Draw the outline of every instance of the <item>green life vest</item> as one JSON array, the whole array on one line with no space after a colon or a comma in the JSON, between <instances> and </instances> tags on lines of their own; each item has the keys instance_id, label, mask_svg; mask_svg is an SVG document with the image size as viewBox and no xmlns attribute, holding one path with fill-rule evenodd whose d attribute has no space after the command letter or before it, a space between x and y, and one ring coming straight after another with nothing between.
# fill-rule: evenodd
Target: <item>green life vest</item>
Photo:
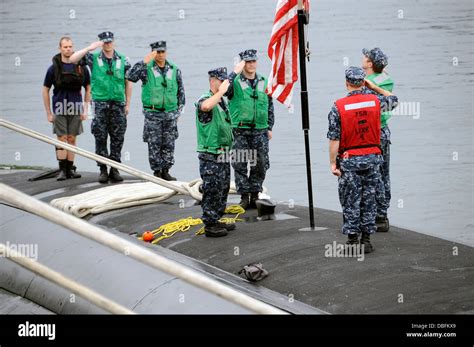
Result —
<instances>
[{"instance_id":1,"label":"green life vest","mask_svg":"<svg viewBox=\"0 0 474 347\"><path fill-rule=\"evenodd\" d=\"M268 96L265 92L267 86L267 82L265 78L257 74L258 83L254 90L246 81L242 81L239 73L235 78L233 82L234 95L229 102L231 117L232 127L237 128L245 128L264 129L268 128Z\"/></svg>"},{"instance_id":2,"label":"green life vest","mask_svg":"<svg viewBox=\"0 0 474 347\"><path fill-rule=\"evenodd\" d=\"M153 67L157 64L153 60L147 64L147 83L142 85L142 93L141 97L144 108L145 107L150 111L160 112L161 111L170 112L178 109L178 99L177 95L178 91L177 72L177 68L173 63L169 62L170 67L164 76Z\"/></svg>"},{"instance_id":3,"label":"green life vest","mask_svg":"<svg viewBox=\"0 0 474 347\"><path fill-rule=\"evenodd\" d=\"M100 52L93 54L93 63L91 83L92 87L92 99L95 101L116 101L125 102L125 56L124 56L117 52L118 58L113 60L110 69L108 64L100 58Z\"/></svg>"},{"instance_id":4,"label":"green life vest","mask_svg":"<svg viewBox=\"0 0 474 347\"><path fill-rule=\"evenodd\" d=\"M390 92L392 92L394 84L394 83L390 76L384 72L380 73L375 73L367 76L366 78L375 84L379 87ZM389 119L391 118L392 114L390 111L386 111L388 112L383 112L381 115L381 126L382 128L386 127Z\"/></svg>"},{"instance_id":5,"label":"green life vest","mask_svg":"<svg viewBox=\"0 0 474 347\"><path fill-rule=\"evenodd\" d=\"M233 140L231 124L229 113L224 110L218 103L212 110L212 120L206 124L199 121L199 109L197 104L196 107L196 116L197 138L197 152L206 152L214 154L220 154L231 148L232 142ZM211 97L213 94L209 92L202 96L205 97Z\"/></svg>"}]
</instances>

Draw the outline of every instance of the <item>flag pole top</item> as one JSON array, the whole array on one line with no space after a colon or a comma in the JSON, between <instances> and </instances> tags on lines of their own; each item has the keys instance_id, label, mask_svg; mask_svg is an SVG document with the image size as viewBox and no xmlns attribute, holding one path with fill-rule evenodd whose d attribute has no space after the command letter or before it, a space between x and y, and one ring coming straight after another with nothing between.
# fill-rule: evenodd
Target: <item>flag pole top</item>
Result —
<instances>
[{"instance_id":1,"label":"flag pole top","mask_svg":"<svg viewBox=\"0 0 474 347\"><path fill-rule=\"evenodd\" d=\"M300 10L305 10L306 13L307 10L304 5L305 5L305 1L303 0L298 0L297 9Z\"/></svg>"},{"instance_id":2,"label":"flag pole top","mask_svg":"<svg viewBox=\"0 0 474 347\"><path fill-rule=\"evenodd\" d=\"M309 24L309 13L308 9L304 7L305 1L301 0L298 0L297 10L299 11L303 11L303 13L305 17L303 23L305 25Z\"/></svg>"}]
</instances>

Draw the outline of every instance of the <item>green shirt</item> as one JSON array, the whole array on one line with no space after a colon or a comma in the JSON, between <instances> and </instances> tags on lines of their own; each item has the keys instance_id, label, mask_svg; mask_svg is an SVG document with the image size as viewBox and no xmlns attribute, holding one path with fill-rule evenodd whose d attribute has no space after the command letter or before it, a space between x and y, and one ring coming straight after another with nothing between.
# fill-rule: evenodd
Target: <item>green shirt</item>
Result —
<instances>
[{"instance_id":1,"label":"green shirt","mask_svg":"<svg viewBox=\"0 0 474 347\"><path fill-rule=\"evenodd\" d=\"M370 81L372 82L379 87L390 92L392 92L394 84L393 80L391 78L387 73L383 72L381 73L375 73L367 76L366 78ZM381 115L381 127L384 128L386 127L389 119L391 118L392 114L391 112L383 112Z\"/></svg>"}]
</instances>

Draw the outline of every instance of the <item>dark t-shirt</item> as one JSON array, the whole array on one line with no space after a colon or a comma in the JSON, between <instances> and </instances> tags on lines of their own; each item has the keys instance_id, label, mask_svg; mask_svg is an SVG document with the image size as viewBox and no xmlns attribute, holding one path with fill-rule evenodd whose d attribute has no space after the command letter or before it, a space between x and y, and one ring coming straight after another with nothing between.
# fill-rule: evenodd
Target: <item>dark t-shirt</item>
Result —
<instances>
[{"instance_id":1,"label":"dark t-shirt","mask_svg":"<svg viewBox=\"0 0 474 347\"><path fill-rule=\"evenodd\" d=\"M78 105L82 103L82 97L81 90L73 91L74 90L60 89L54 87L53 91L52 102L53 114L65 114L61 111L66 107L70 105L69 103L73 103ZM50 88L53 86L55 79L54 72L54 68L52 64L48 69L45 77L43 85L48 88ZM90 84L90 79L89 70L83 65L84 76L82 85L85 87ZM72 72L74 68L74 64L68 63L63 63L64 71L68 72Z\"/></svg>"}]
</instances>

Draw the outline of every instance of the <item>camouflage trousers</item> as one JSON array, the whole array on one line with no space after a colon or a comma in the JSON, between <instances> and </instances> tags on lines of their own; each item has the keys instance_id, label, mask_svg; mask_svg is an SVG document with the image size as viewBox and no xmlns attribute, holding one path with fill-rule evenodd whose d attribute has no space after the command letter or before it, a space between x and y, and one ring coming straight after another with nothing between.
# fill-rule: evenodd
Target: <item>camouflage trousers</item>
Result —
<instances>
[{"instance_id":1,"label":"camouflage trousers","mask_svg":"<svg viewBox=\"0 0 474 347\"><path fill-rule=\"evenodd\" d=\"M269 142L267 129L258 130L234 128L233 131L234 138L232 150L235 154L235 158L232 162L232 166L235 174L235 181L237 190L239 194L257 192L262 192L262 187L267 171L270 167L269 156Z\"/></svg>"},{"instance_id":2,"label":"camouflage trousers","mask_svg":"<svg viewBox=\"0 0 474 347\"><path fill-rule=\"evenodd\" d=\"M121 153L124 141L124 138L127 126L127 119L125 113L125 107L124 103L111 101L94 101L94 118L91 124L91 131L95 138L95 152L97 154L115 161L121 162ZM108 136L110 136L110 155L107 146ZM104 165L100 163L96 163L99 165Z\"/></svg>"},{"instance_id":3,"label":"camouflage trousers","mask_svg":"<svg viewBox=\"0 0 474 347\"><path fill-rule=\"evenodd\" d=\"M355 233L374 233L376 229L375 221L377 212L376 197L376 190L380 180L380 175L379 166L382 159L378 156L372 155L373 156L352 157L341 162L347 161L341 167L342 176L338 179L338 184L339 197L343 213L343 224L342 231L344 234Z\"/></svg>"},{"instance_id":4,"label":"camouflage trousers","mask_svg":"<svg viewBox=\"0 0 474 347\"><path fill-rule=\"evenodd\" d=\"M377 203L377 216L387 216L387 211L390 205L391 196L390 175L389 169L390 167L390 131L387 125L385 128L382 128L381 137L381 145L383 160L383 162L380 167L380 180L377 189L376 199Z\"/></svg>"},{"instance_id":5,"label":"camouflage trousers","mask_svg":"<svg viewBox=\"0 0 474 347\"><path fill-rule=\"evenodd\" d=\"M226 208L227 198L230 186L230 166L228 162L218 160L218 155L207 153L199 153L198 157L200 165L200 175L203 182L202 188L203 190L203 197L201 202L202 214L202 220L207 225L216 223L224 214L225 208Z\"/></svg>"},{"instance_id":6,"label":"camouflage trousers","mask_svg":"<svg viewBox=\"0 0 474 347\"><path fill-rule=\"evenodd\" d=\"M177 121L174 112L153 112L144 110L145 121L144 122L143 141L148 143L148 157L150 166L153 171L171 168L174 164L174 159L175 141L178 137Z\"/></svg>"}]
</instances>

